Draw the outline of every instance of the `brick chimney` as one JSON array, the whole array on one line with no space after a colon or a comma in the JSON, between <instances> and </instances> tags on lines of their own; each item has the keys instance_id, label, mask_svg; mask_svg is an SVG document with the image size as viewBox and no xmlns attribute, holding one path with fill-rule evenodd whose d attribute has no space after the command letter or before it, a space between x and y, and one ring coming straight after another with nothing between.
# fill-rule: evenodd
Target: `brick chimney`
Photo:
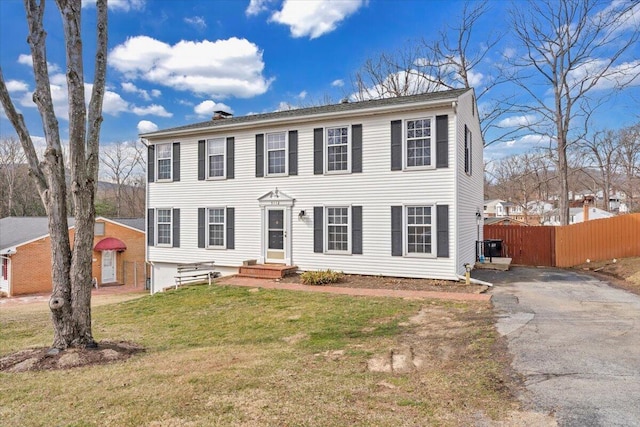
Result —
<instances>
[{"instance_id":1,"label":"brick chimney","mask_svg":"<svg viewBox=\"0 0 640 427\"><path fill-rule=\"evenodd\" d=\"M212 119L213 120L217 120L229 118L233 116L232 114L225 111L219 110L217 111L215 111L213 116Z\"/></svg>"}]
</instances>

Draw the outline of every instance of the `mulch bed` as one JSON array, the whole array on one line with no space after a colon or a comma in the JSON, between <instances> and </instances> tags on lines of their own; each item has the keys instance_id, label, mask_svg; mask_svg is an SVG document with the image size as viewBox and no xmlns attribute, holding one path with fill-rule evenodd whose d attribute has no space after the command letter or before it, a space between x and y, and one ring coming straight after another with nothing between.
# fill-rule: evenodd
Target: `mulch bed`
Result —
<instances>
[{"instance_id":1,"label":"mulch bed","mask_svg":"<svg viewBox=\"0 0 640 427\"><path fill-rule=\"evenodd\" d=\"M467 285L463 282L457 282L444 280L403 278L377 276L359 275L350 275L345 275L340 282L328 286L341 287L379 289L408 290L421 291L447 292L470 293L480 293L485 291L487 287L473 284ZM299 274L291 274L280 280L281 283L290 283L303 284Z\"/></svg>"}]
</instances>

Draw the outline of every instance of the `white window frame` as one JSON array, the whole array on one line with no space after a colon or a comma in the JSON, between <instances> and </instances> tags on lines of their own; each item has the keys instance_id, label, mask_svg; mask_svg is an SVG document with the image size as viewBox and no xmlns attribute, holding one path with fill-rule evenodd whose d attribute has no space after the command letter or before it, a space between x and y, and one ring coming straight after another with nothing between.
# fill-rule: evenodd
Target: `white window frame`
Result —
<instances>
[{"instance_id":1,"label":"white window frame","mask_svg":"<svg viewBox=\"0 0 640 427\"><path fill-rule=\"evenodd\" d=\"M207 180L221 180L226 179L227 175L227 137L217 137L215 138L211 138L206 140L206 147L205 145L206 153L206 163L205 167ZM210 158L213 156L209 154L209 144L214 141L222 141L223 151L223 171L222 176L211 176L210 163Z\"/></svg>"},{"instance_id":2,"label":"white window frame","mask_svg":"<svg viewBox=\"0 0 640 427\"><path fill-rule=\"evenodd\" d=\"M106 232L106 226L105 222L99 221L98 223L98 221L94 223L94 236L104 236Z\"/></svg>"},{"instance_id":3,"label":"white window frame","mask_svg":"<svg viewBox=\"0 0 640 427\"><path fill-rule=\"evenodd\" d=\"M436 123L435 116L424 116L422 117L418 117L406 119L403 122L402 144L403 154L403 166L404 170L422 170L435 169L436 159L435 144L436 134ZM408 122L422 120L426 120L430 120L430 127L431 133L429 137L430 164L426 165L412 166L408 165L409 156L408 155ZM423 137L421 138L412 138L415 139L426 139Z\"/></svg>"},{"instance_id":4,"label":"white window frame","mask_svg":"<svg viewBox=\"0 0 640 427\"><path fill-rule=\"evenodd\" d=\"M208 207L206 210L206 247L209 249L226 249L227 235L227 216L226 207L218 206L213 207ZM210 237L210 225L218 225L221 223L210 223L210 210L222 210L223 214L223 224L222 222L223 230L223 240L222 245L212 245Z\"/></svg>"},{"instance_id":5,"label":"white window frame","mask_svg":"<svg viewBox=\"0 0 640 427\"><path fill-rule=\"evenodd\" d=\"M464 150L464 154L465 166L467 166L468 164L468 168L465 167L465 172L468 176L472 176L473 166L472 161L473 155L472 146L473 148L472 139L472 133L469 127L465 125L466 133L464 142L465 144Z\"/></svg>"},{"instance_id":6,"label":"white window frame","mask_svg":"<svg viewBox=\"0 0 640 427\"><path fill-rule=\"evenodd\" d=\"M173 243L173 208L156 208L155 217L155 238L156 246L161 247L172 247ZM162 222L162 224L169 224L169 243L159 243L159 224L161 224L159 221L159 211L163 210L169 211L169 222Z\"/></svg>"},{"instance_id":7,"label":"white window frame","mask_svg":"<svg viewBox=\"0 0 640 427\"><path fill-rule=\"evenodd\" d=\"M326 205L324 208L324 246L325 253L332 254L341 254L350 255L352 252L352 212L351 205ZM329 249L329 209L347 209L347 224L341 224L338 226L346 226L347 230L346 234L347 236L347 249L343 250Z\"/></svg>"},{"instance_id":8,"label":"white window frame","mask_svg":"<svg viewBox=\"0 0 640 427\"><path fill-rule=\"evenodd\" d=\"M324 170L325 174L346 174L351 173L352 167L352 152L351 154L352 146L352 132L351 125L339 125L335 126L328 126L324 128L324 144L323 148L324 166ZM346 146L347 156L347 170L329 170L329 145L328 141L329 137L328 134L330 129L342 129L347 128L347 142Z\"/></svg>"},{"instance_id":9,"label":"white window frame","mask_svg":"<svg viewBox=\"0 0 640 427\"><path fill-rule=\"evenodd\" d=\"M264 164L265 176L269 177L288 176L289 172L288 164L289 148L289 140L287 131L281 131L279 132L271 132L265 134L264 147ZM280 151L283 149L273 150L269 150L268 146L268 142L269 135L275 135L278 134L284 134L285 140L284 155L285 171L282 173L269 173L269 151Z\"/></svg>"},{"instance_id":10,"label":"white window frame","mask_svg":"<svg viewBox=\"0 0 640 427\"><path fill-rule=\"evenodd\" d=\"M155 166L156 182L167 182L172 181L173 177L173 143L165 143L161 144L156 144L155 148L156 156L155 162ZM167 160L167 157L160 158L160 147L169 145L169 158L168 156L169 164L169 178L159 178L160 169L159 164L160 160Z\"/></svg>"},{"instance_id":11,"label":"white window frame","mask_svg":"<svg viewBox=\"0 0 640 427\"><path fill-rule=\"evenodd\" d=\"M402 232L403 236L403 253L405 257L426 258L437 258L437 205L433 203L418 202L420 203L411 203L403 205L403 228ZM431 209L431 221L430 225L431 235L431 252L409 252L409 223L408 219L409 215L409 208L414 208L417 207L427 207Z\"/></svg>"}]
</instances>

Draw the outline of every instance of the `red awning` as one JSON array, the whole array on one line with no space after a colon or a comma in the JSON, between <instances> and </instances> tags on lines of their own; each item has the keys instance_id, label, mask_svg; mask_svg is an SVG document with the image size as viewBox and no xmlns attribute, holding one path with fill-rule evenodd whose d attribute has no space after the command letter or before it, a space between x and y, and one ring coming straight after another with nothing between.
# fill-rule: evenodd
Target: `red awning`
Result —
<instances>
[{"instance_id":1,"label":"red awning","mask_svg":"<svg viewBox=\"0 0 640 427\"><path fill-rule=\"evenodd\" d=\"M126 244L120 240L116 238L111 237L107 237L98 242L94 248L95 251L101 251L110 250L123 251L127 249Z\"/></svg>"}]
</instances>

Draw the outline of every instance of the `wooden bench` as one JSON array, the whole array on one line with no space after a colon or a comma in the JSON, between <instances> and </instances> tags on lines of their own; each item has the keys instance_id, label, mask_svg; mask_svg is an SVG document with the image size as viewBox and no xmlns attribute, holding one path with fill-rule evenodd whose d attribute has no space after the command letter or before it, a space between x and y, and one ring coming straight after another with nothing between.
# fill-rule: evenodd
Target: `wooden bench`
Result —
<instances>
[{"instance_id":1,"label":"wooden bench","mask_svg":"<svg viewBox=\"0 0 640 427\"><path fill-rule=\"evenodd\" d=\"M208 280L208 284L211 285L213 279L218 277L222 274L215 270L215 262L210 262L191 263L183 264L178 264L177 269L177 274L175 277L175 285L176 289L180 286L185 284L199 282L206 280Z\"/></svg>"}]
</instances>

